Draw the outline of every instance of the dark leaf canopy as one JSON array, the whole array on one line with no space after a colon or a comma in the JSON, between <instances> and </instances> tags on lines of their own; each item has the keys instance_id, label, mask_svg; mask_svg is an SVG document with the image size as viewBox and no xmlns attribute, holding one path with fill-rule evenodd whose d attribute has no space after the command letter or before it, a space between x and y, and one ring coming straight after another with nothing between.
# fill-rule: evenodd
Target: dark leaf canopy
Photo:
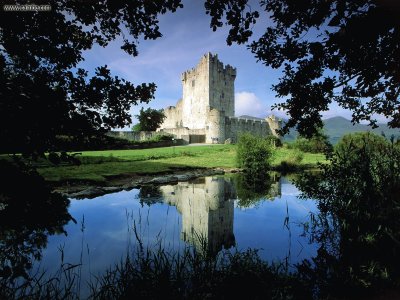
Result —
<instances>
[{"instance_id":1,"label":"dark leaf canopy","mask_svg":"<svg viewBox=\"0 0 400 300\"><path fill-rule=\"evenodd\" d=\"M353 123L365 120L375 126L374 114L380 114L389 118L388 126L400 128L400 5L398 1L384 0L336 0L332 1L320 0L260 0L258 8L265 16L270 18L270 22L262 36L250 42L251 27L256 21L258 14L247 0L237 1L221 1L207 0L205 6L207 11L211 16L211 27L215 30L225 24L230 27L227 43L248 43L248 47L259 61L273 68L281 68L283 73L278 84L272 86L277 96L286 99L284 103L274 106L288 111L290 118L283 131L296 126L301 134L311 135L315 128L321 126L321 112L328 110L328 105L333 102L352 111Z\"/></svg>"},{"instance_id":2,"label":"dark leaf canopy","mask_svg":"<svg viewBox=\"0 0 400 300\"><path fill-rule=\"evenodd\" d=\"M139 114L140 115L136 115L139 121L139 126L140 130L147 131L156 131L156 129L160 127L166 117L163 110L159 110L148 108L145 111L142 107Z\"/></svg>"},{"instance_id":3,"label":"dark leaf canopy","mask_svg":"<svg viewBox=\"0 0 400 300\"><path fill-rule=\"evenodd\" d=\"M104 47L114 40L121 42L121 50L132 56L138 55L137 45L140 38L155 39L162 36L158 24L158 16L169 11L174 11L182 6L180 0L92 1L70 0L50 1L51 11L30 11L22 12L0 11L0 113L1 139L9 141L7 148L1 151L20 151L28 153L53 150L54 140L57 135L69 135L77 138L103 132L113 127L122 127L131 123L129 108L139 102L148 103L154 96L156 86L152 83L135 85L121 78L112 75L107 66L100 66L93 70L85 70L77 67L83 60L84 51L89 50L96 44ZM8 1L7 4L27 4L27 1ZM37 0L35 5L48 4L50 2Z\"/></svg>"}]
</instances>

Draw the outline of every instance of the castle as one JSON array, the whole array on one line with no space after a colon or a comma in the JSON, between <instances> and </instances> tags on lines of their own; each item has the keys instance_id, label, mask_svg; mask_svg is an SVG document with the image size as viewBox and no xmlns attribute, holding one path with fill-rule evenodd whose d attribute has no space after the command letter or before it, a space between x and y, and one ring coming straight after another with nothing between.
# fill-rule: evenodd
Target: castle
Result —
<instances>
[{"instance_id":1,"label":"castle","mask_svg":"<svg viewBox=\"0 0 400 300\"><path fill-rule=\"evenodd\" d=\"M281 125L280 120L276 119L273 115L263 119L248 117L235 117L234 83L236 76L236 69L229 65L224 66L223 63L218 60L218 56L208 53L203 55L198 65L190 70L184 72L181 77L183 88L183 93L182 98L177 102L176 106L169 106L164 111L166 118L158 130L164 132L172 134L177 138L182 139L189 143L213 143L236 142L238 135L242 132L249 132L258 136L266 136L271 134L278 136L277 131Z\"/></svg>"}]
</instances>

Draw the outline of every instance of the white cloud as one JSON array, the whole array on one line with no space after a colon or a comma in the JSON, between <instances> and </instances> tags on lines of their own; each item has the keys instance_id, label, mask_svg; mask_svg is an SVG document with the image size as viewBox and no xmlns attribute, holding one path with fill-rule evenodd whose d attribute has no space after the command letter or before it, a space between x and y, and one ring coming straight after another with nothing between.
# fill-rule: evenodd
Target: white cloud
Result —
<instances>
[{"instance_id":1,"label":"white cloud","mask_svg":"<svg viewBox=\"0 0 400 300\"><path fill-rule=\"evenodd\" d=\"M266 111L267 111L266 107L258 97L253 93L244 91L245 92L239 92L235 93L235 112L236 116L247 115L258 117L262 118L266 116Z\"/></svg>"}]
</instances>

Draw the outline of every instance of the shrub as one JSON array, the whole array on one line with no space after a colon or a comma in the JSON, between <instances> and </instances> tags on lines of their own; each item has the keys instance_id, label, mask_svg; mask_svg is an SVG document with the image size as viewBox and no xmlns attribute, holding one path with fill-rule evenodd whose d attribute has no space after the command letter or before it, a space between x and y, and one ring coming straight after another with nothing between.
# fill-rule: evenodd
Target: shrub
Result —
<instances>
[{"instance_id":1,"label":"shrub","mask_svg":"<svg viewBox=\"0 0 400 300\"><path fill-rule=\"evenodd\" d=\"M329 261L329 265L324 264L320 270L317 265L314 269L315 273L322 271L331 270L324 279L318 279L325 284L327 292L348 291L352 292L361 289L375 290L380 286L386 286L399 283L400 273L397 267L400 263L400 149L383 137L367 132L345 135L337 145L330 158L330 163L321 166L322 171L316 175L306 174L297 183L305 197L318 199L319 216L313 219L314 229L312 239L318 241L322 246L318 253L324 253L325 257L313 260L318 262ZM346 297L355 298L345 293ZM338 288L338 281L342 286Z\"/></svg>"},{"instance_id":2,"label":"shrub","mask_svg":"<svg viewBox=\"0 0 400 300\"><path fill-rule=\"evenodd\" d=\"M281 139L280 139L277 137L273 135L268 135L265 139L273 146L278 147L282 147L283 144L282 143Z\"/></svg>"},{"instance_id":3,"label":"shrub","mask_svg":"<svg viewBox=\"0 0 400 300\"><path fill-rule=\"evenodd\" d=\"M160 133L153 136L153 137L145 141L146 142L153 142L168 141L172 141L172 140L174 136L172 134L164 133Z\"/></svg>"},{"instance_id":4,"label":"shrub","mask_svg":"<svg viewBox=\"0 0 400 300\"><path fill-rule=\"evenodd\" d=\"M268 169L269 169L272 156L272 147L270 143L265 139L253 136L249 133L245 133L240 136L238 140L237 151L237 165L242 168L243 168L245 172L257 175L265 174Z\"/></svg>"},{"instance_id":5,"label":"shrub","mask_svg":"<svg viewBox=\"0 0 400 300\"><path fill-rule=\"evenodd\" d=\"M298 137L292 145L294 148L304 152L315 153L327 153L331 152L333 148L330 142L329 141L328 136L323 133L322 131L319 131L310 138Z\"/></svg>"}]
</instances>

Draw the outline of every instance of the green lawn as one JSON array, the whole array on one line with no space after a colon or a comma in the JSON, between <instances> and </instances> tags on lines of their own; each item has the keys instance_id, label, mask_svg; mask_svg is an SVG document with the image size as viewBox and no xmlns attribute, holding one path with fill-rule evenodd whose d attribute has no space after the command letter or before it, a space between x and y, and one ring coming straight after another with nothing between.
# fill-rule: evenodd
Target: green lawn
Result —
<instances>
[{"instance_id":1,"label":"green lawn","mask_svg":"<svg viewBox=\"0 0 400 300\"><path fill-rule=\"evenodd\" d=\"M305 155L299 165L303 165L316 166L318 162L322 163L326 163L325 155L321 153L302 153ZM280 164L283 160L287 159L294 155L294 153L298 152L298 150L283 148L278 148L275 152L272 164L276 166Z\"/></svg>"},{"instance_id":2,"label":"green lawn","mask_svg":"<svg viewBox=\"0 0 400 300\"><path fill-rule=\"evenodd\" d=\"M44 176L46 180L53 181L79 180L96 181L106 181L107 177L124 174L152 174L171 171L178 169L191 168L213 168L217 167L228 168L236 168L235 160L236 150L236 145L206 145L204 146L182 146L162 148L131 150L93 151L82 152L81 159L83 165L77 166L42 166L38 168L39 173ZM315 154L305 153L300 165L311 167L315 167L317 162L325 162L324 154ZM282 160L285 160L295 153L294 150L279 148L274 152L273 166L278 166Z\"/></svg>"}]
</instances>

